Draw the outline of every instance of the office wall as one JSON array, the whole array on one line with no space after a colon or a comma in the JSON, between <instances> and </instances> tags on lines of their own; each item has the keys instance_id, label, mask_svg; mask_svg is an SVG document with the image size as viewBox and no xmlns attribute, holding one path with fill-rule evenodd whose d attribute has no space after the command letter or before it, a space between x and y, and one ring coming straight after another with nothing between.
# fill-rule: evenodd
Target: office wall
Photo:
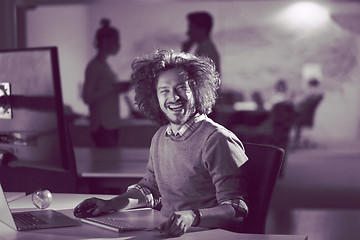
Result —
<instances>
[{"instance_id":1,"label":"office wall","mask_svg":"<svg viewBox=\"0 0 360 240\"><path fill-rule=\"evenodd\" d=\"M359 139L360 102L359 97L359 58L360 54L359 33L347 30L329 18L326 23L314 31L310 31L311 23L308 27L288 26L286 20L279 20L278 15L288 7L290 1L230 1L226 2L216 1L153 1L150 5L149 1L108 1L102 0L86 5L66 5L40 6L27 14L28 30L28 45L33 46L51 43L57 44L60 49L60 60L64 89L64 101L73 107L75 111L87 114L87 110L79 95L79 89L83 81L83 74L86 63L95 53L92 44L94 33L99 26L99 20L103 17L111 18L113 24L121 30L122 48L118 55L110 59L111 64L120 79L128 79L131 72L130 65L135 57L151 52L156 48L179 49L181 41L185 40L186 24L186 13L195 10L207 10L213 14L215 21L213 38L221 55L223 89L235 89L249 98L253 90L263 91L264 97L268 97L275 81L281 78L288 80L290 87L295 93L300 92L302 84L302 69L306 63L315 63L321 66L322 82L325 97L318 110L315 121L315 128L307 134L320 141L354 141ZM355 2L329 2L324 5L332 14L360 14L360 4ZM352 18L346 19L351 24Z\"/></svg>"},{"instance_id":2,"label":"office wall","mask_svg":"<svg viewBox=\"0 0 360 240\"><path fill-rule=\"evenodd\" d=\"M91 57L90 52L92 37L89 32L89 15L88 6L83 4L71 4L67 5L49 5L41 6L27 10L26 19L27 24L26 29L27 47L50 46L58 46L63 94L64 104L70 105L76 112L85 113L87 110L80 98L80 90L84 77L84 71L87 59Z\"/></svg>"}]
</instances>

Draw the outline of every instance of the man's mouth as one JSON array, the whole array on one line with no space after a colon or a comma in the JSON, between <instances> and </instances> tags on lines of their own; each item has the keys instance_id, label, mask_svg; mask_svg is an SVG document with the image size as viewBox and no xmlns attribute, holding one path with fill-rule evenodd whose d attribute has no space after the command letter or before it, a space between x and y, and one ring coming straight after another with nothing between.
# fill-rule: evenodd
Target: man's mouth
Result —
<instances>
[{"instance_id":1,"label":"man's mouth","mask_svg":"<svg viewBox=\"0 0 360 240\"><path fill-rule=\"evenodd\" d=\"M167 107L172 111L181 111L183 109L184 105L185 104L179 103L175 103L177 104L168 104Z\"/></svg>"}]
</instances>

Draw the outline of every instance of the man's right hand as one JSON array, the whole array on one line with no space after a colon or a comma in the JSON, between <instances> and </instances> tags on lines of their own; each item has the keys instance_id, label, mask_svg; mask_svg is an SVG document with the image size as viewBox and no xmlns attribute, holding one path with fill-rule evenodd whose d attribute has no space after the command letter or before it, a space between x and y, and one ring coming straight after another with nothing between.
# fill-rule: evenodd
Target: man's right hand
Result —
<instances>
[{"instance_id":1,"label":"man's right hand","mask_svg":"<svg viewBox=\"0 0 360 240\"><path fill-rule=\"evenodd\" d=\"M74 210L74 215L78 217L89 217L98 215L102 213L107 213L113 210L111 205L110 200L105 200L97 198L91 198L85 200L76 206Z\"/></svg>"}]
</instances>

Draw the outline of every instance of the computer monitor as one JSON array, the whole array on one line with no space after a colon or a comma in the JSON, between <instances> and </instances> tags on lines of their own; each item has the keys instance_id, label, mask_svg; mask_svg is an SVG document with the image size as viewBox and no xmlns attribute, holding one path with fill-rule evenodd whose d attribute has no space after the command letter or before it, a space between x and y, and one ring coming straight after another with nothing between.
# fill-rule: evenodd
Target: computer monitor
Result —
<instances>
[{"instance_id":1,"label":"computer monitor","mask_svg":"<svg viewBox=\"0 0 360 240\"><path fill-rule=\"evenodd\" d=\"M16 173L25 168L24 172L28 173L32 171L37 172L32 169L42 169L47 172L39 172L40 174L54 171L55 173L62 172L72 172L76 171L74 156L70 137L68 133L67 125L64 115L58 57L58 52L56 47L44 47L40 48L34 48L7 50L0 50L0 153L1 169L6 168ZM1 175L1 181L5 181L4 173ZM19 178L22 176L17 174Z\"/></svg>"}]
</instances>

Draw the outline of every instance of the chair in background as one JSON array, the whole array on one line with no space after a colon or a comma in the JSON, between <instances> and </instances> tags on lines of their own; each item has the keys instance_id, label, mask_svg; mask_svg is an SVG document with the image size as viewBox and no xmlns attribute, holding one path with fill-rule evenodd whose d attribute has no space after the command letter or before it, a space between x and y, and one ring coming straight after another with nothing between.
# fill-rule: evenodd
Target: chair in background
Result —
<instances>
[{"instance_id":1,"label":"chair in background","mask_svg":"<svg viewBox=\"0 0 360 240\"><path fill-rule=\"evenodd\" d=\"M297 110L297 115L296 119L294 123L295 134L293 142L293 147L296 148L301 146L301 133L304 127L305 128L312 128L314 124L315 114L318 107L323 98L323 94L318 94L316 95L311 95L298 105Z\"/></svg>"},{"instance_id":2,"label":"chair in background","mask_svg":"<svg viewBox=\"0 0 360 240\"><path fill-rule=\"evenodd\" d=\"M280 172L280 176L283 176L285 170L286 154L289 147L290 137L290 133L294 123L296 114L293 102L284 101L278 103L273 106L266 120L255 126L241 125L234 126L231 130L238 136L241 141L254 143L271 145L276 146L285 150L284 162Z\"/></svg>"},{"instance_id":3,"label":"chair in background","mask_svg":"<svg viewBox=\"0 0 360 240\"><path fill-rule=\"evenodd\" d=\"M248 185L249 212L246 220L236 227L228 230L245 233L264 234L265 232L266 222L273 191L275 187L283 160L285 151L281 148L269 145L248 143L244 143L245 152L249 159L245 164L243 169L240 171L245 171L247 180L249 184Z\"/></svg>"}]
</instances>

